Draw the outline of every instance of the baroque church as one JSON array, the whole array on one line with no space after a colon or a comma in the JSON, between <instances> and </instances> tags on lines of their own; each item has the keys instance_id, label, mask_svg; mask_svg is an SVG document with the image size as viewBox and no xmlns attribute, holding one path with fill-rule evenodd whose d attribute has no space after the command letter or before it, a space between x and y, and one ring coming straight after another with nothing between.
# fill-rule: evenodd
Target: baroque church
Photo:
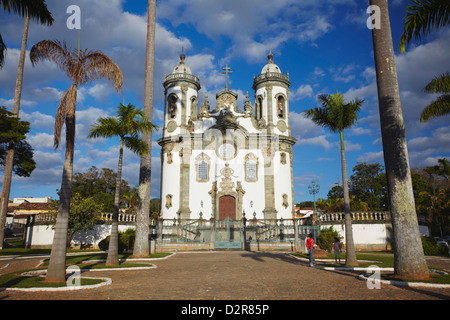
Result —
<instances>
[{"instance_id":1,"label":"baroque church","mask_svg":"<svg viewBox=\"0 0 450 320\"><path fill-rule=\"evenodd\" d=\"M296 141L291 135L289 116L289 74L285 75L273 61L273 54L269 53L267 63L253 80L254 102L252 103L247 92L243 111L237 104L238 94L228 89L228 78L229 70L228 65L223 69L227 79L225 89L216 95L216 106L210 106L207 93L199 105L200 79L193 74L185 61L184 51L180 57L180 61L171 74L165 76L163 84L165 91L165 104L163 137L157 141L161 147L161 214L163 219L208 219L223 220L228 217L233 220L248 219L291 219L294 213L293 169L293 146Z\"/></svg>"}]
</instances>

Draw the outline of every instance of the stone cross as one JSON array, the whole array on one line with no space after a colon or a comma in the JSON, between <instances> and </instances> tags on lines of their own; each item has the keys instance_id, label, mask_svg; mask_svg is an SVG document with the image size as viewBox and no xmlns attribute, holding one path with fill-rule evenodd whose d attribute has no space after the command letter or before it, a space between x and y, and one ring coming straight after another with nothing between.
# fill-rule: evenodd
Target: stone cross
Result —
<instances>
[{"instance_id":1,"label":"stone cross","mask_svg":"<svg viewBox=\"0 0 450 320\"><path fill-rule=\"evenodd\" d=\"M228 65L227 63L225 68L222 69L226 71L223 71L220 73L225 74L226 74L226 89L229 89L228 82L228 74L231 74L232 73L231 68L228 67Z\"/></svg>"}]
</instances>

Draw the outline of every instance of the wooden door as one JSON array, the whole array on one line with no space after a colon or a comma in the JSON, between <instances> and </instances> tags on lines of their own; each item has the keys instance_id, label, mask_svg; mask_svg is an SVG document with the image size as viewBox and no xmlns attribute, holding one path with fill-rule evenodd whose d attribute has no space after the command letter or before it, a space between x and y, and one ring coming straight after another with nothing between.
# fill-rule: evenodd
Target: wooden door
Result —
<instances>
[{"instance_id":1,"label":"wooden door","mask_svg":"<svg viewBox=\"0 0 450 320\"><path fill-rule=\"evenodd\" d=\"M230 219L235 220L236 218L236 201L234 197L232 196L223 196L219 198L219 220L224 220L226 217L230 217Z\"/></svg>"}]
</instances>

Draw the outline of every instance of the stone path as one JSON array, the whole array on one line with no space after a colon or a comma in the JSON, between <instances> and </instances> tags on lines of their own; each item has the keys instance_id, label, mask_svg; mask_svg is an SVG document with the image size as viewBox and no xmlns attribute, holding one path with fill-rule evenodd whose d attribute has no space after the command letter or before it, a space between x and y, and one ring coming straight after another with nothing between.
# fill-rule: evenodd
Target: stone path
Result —
<instances>
[{"instance_id":1,"label":"stone path","mask_svg":"<svg viewBox=\"0 0 450 320\"><path fill-rule=\"evenodd\" d=\"M357 279L357 273L345 271L327 271L308 267L307 263L282 253L235 251L223 252L177 253L168 259L152 261L158 268L146 270L138 270L90 271L82 274L87 276L112 278L113 284L95 289L60 292L30 292L4 291L0 292L0 299L23 300L136 300L283 300L431 300L450 300L450 289L396 287L391 285L381 285L381 289L368 289L365 281ZM13 268L22 268L22 264L29 266L36 266L38 259L31 261L17 261L4 269L0 269L0 274L11 272Z\"/></svg>"}]
</instances>

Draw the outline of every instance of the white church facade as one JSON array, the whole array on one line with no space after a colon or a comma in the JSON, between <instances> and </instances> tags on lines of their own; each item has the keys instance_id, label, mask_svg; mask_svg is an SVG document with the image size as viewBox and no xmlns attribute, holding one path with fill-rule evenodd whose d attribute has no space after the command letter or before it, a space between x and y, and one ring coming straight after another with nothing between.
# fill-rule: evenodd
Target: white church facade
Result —
<instances>
[{"instance_id":1,"label":"white church facade","mask_svg":"<svg viewBox=\"0 0 450 320\"><path fill-rule=\"evenodd\" d=\"M216 95L216 106L211 106L206 93L202 102L199 101L200 79L193 74L185 62L185 56L182 52L180 63L164 78L165 102L163 136L157 141L161 147L161 215L163 219L208 219L223 220L228 217L232 220L249 219L292 219L294 212L293 168L293 146L296 141L291 135L289 116L289 75L285 75L273 61L272 52L268 56L269 61L258 76L253 79L254 103L250 101L248 94L242 110L237 104L237 94L229 90L228 83L229 67L224 68L227 78L226 88Z\"/></svg>"}]
</instances>

